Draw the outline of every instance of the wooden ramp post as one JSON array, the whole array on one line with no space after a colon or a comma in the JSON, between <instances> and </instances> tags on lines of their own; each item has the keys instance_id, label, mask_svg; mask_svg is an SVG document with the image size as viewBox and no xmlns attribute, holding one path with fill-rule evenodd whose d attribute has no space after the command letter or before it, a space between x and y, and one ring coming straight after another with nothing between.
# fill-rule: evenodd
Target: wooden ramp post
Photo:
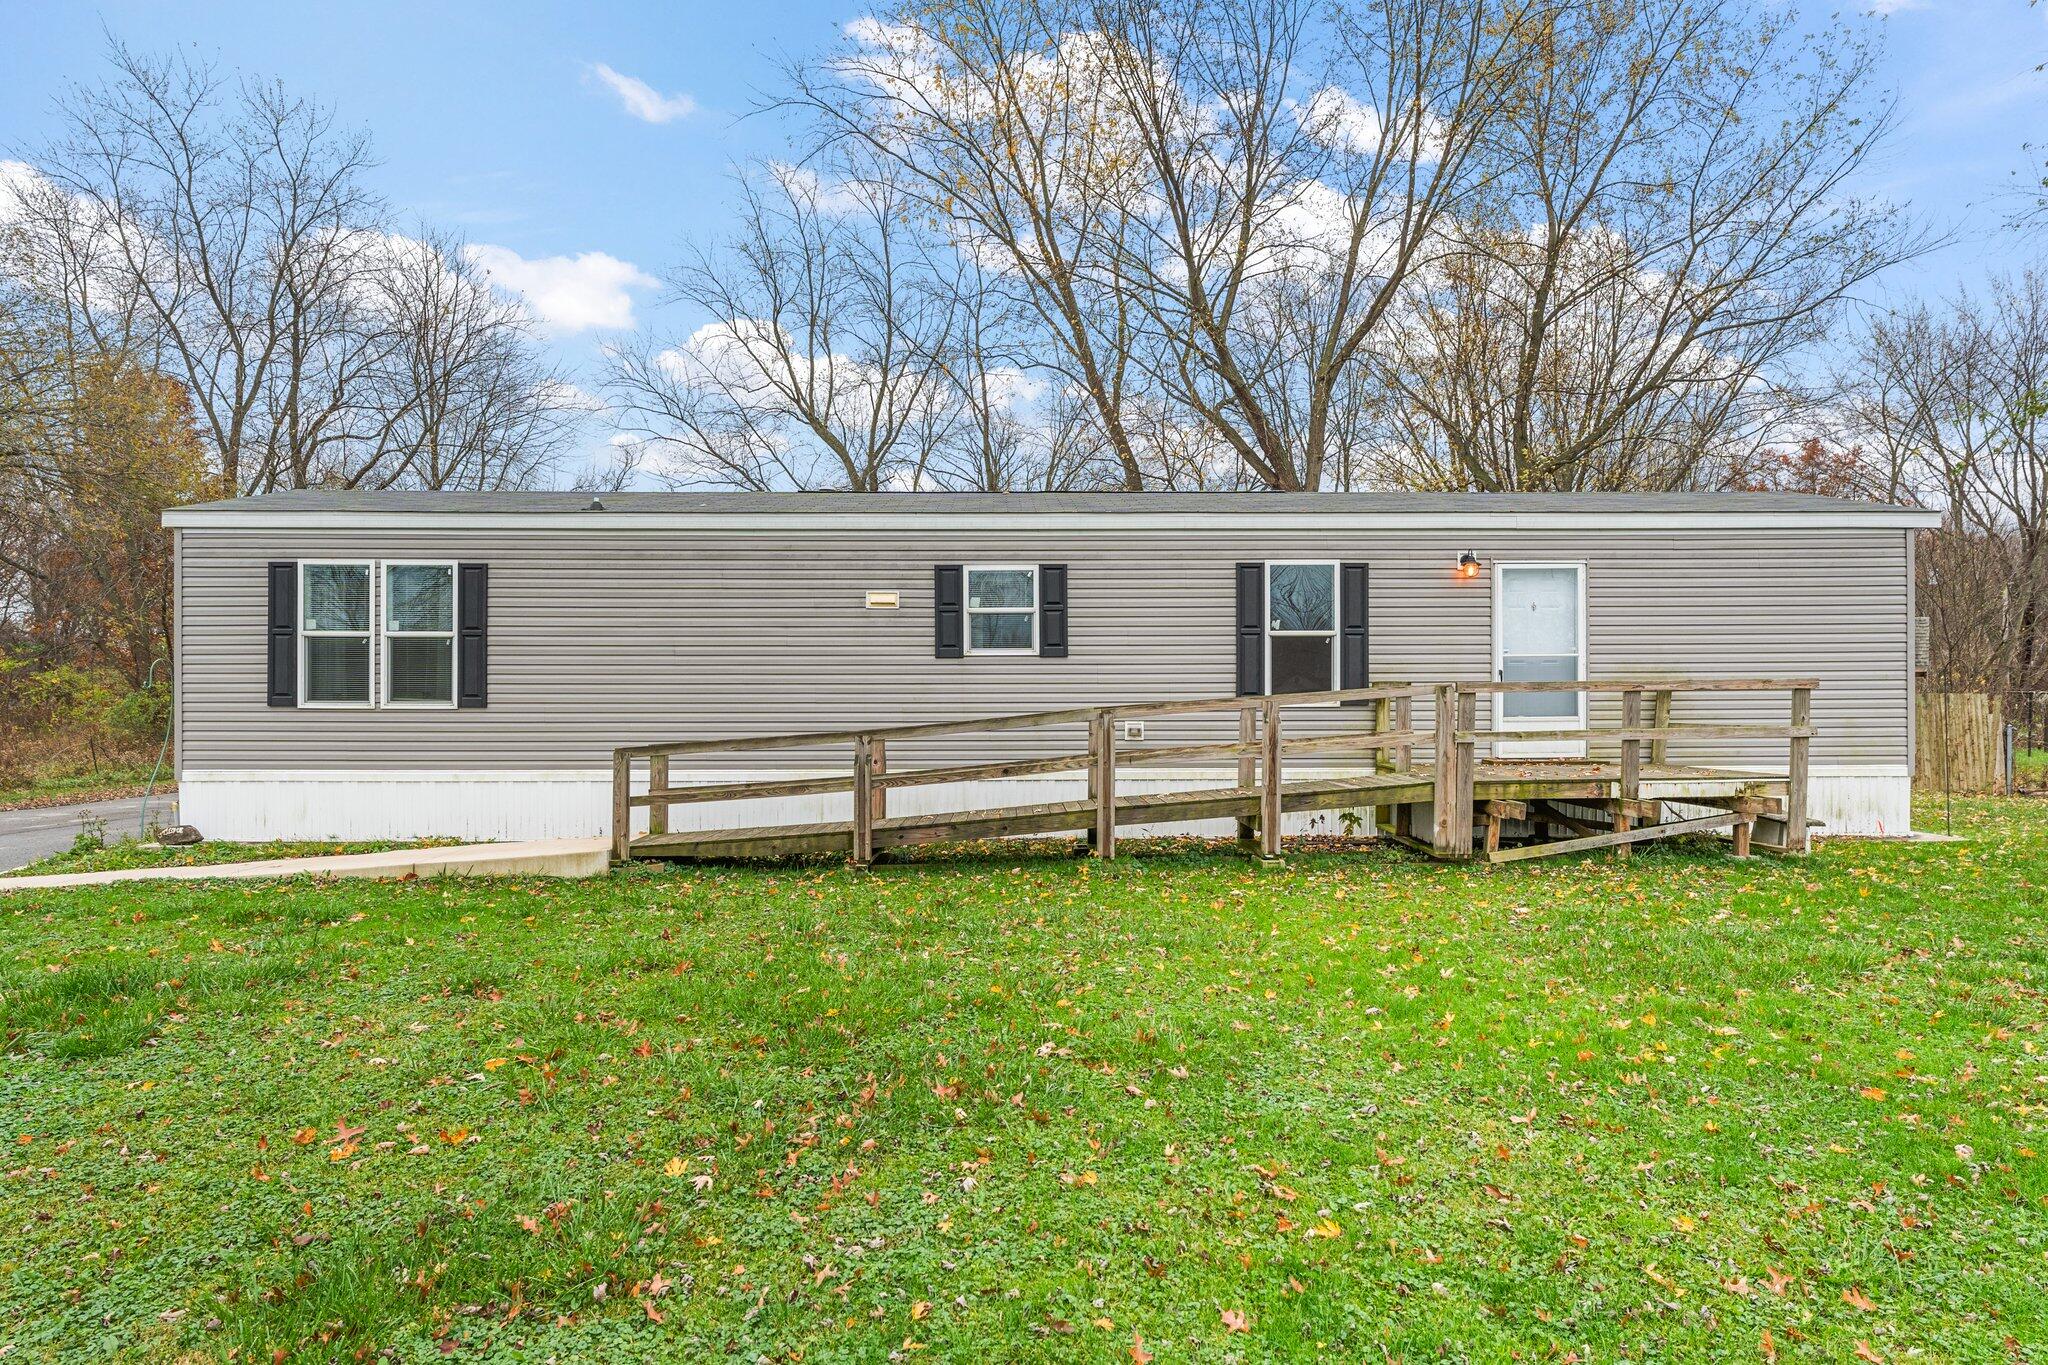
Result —
<instances>
[{"instance_id":1,"label":"wooden ramp post","mask_svg":"<svg viewBox=\"0 0 2048 1365\"><path fill-rule=\"evenodd\" d=\"M664 791L669 788L669 757L665 754L649 757L649 793ZM649 807L648 830L649 834L666 833L668 829L669 803L665 798L655 800Z\"/></svg>"},{"instance_id":2,"label":"wooden ramp post","mask_svg":"<svg viewBox=\"0 0 2048 1365\"><path fill-rule=\"evenodd\" d=\"M876 793L873 787L874 765L873 742L867 735L859 735L854 743L852 800L853 804L850 861L856 868L865 868L873 862L873 831L875 815L874 800Z\"/></svg>"},{"instance_id":3,"label":"wooden ramp post","mask_svg":"<svg viewBox=\"0 0 2048 1365\"><path fill-rule=\"evenodd\" d=\"M1375 737L1393 730L1393 699L1382 696L1373 702L1372 730ZM1391 774L1394 770L1394 754L1390 748L1375 748L1372 752L1374 774ZM1373 808L1375 832L1382 834L1390 832L1394 819L1394 807L1390 805L1378 805Z\"/></svg>"},{"instance_id":4,"label":"wooden ramp post","mask_svg":"<svg viewBox=\"0 0 2048 1365\"><path fill-rule=\"evenodd\" d=\"M615 862L623 863L631 860L631 757L623 752L615 751L613 768L612 835L611 859Z\"/></svg>"},{"instance_id":5,"label":"wooden ramp post","mask_svg":"<svg viewBox=\"0 0 2048 1365\"><path fill-rule=\"evenodd\" d=\"M1095 798L1094 853L1101 859L1114 859L1116 852L1115 802L1116 796L1116 762L1115 721L1111 713L1105 710L1097 713L1093 719L1091 751L1094 760Z\"/></svg>"},{"instance_id":6,"label":"wooden ramp post","mask_svg":"<svg viewBox=\"0 0 2048 1365\"><path fill-rule=\"evenodd\" d=\"M1622 726L1625 734L1622 740L1619 777L1619 800L1613 809L1612 828L1619 834L1630 830L1640 797L1641 741L1634 733L1642 728L1643 693L1635 689L1622 693ZM1630 844L1623 842L1616 845L1616 856L1625 862L1630 858Z\"/></svg>"},{"instance_id":7,"label":"wooden ramp post","mask_svg":"<svg viewBox=\"0 0 2048 1365\"><path fill-rule=\"evenodd\" d=\"M1263 706L1262 777L1260 816L1260 842L1262 859L1275 860L1281 856L1282 784L1282 757L1280 711L1277 697L1268 697Z\"/></svg>"},{"instance_id":8,"label":"wooden ramp post","mask_svg":"<svg viewBox=\"0 0 2048 1365\"><path fill-rule=\"evenodd\" d=\"M1392 724L1397 732L1405 735L1413 733L1414 700L1412 695L1404 693L1396 699ZM1394 832L1402 838L1414 838L1414 804L1402 803L1394 808ZM1394 771L1403 775L1412 773L1414 752L1411 744L1403 743L1394 749Z\"/></svg>"},{"instance_id":9,"label":"wooden ramp post","mask_svg":"<svg viewBox=\"0 0 2048 1365\"><path fill-rule=\"evenodd\" d=\"M1809 851L1808 820L1809 785L1809 758L1812 690L1801 687L1792 689L1790 709L1791 738L1789 742L1787 789L1785 799L1785 848L1788 853L1803 854Z\"/></svg>"},{"instance_id":10,"label":"wooden ramp post","mask_svg":"<svg viewBox=\"0 0 2048 1365\"><path fill-rule=\"evenodd\" d=\"M1249 747L1256 742L1259 707L1248 705L1239 709L1238 740L1241 747L1236 763L1236 786L1241 789L1252 789L1256 784L1258 755ZM1256 820L1241 816L1236 823L1238 842L1250 844L1256 837Z\"/></svg>"},{"instance_id":11,"label":"wooden ramp post","mask_svg":"<svg viewBox=\"0 0 2048 1365\"><path fill-rule=\"evenodd\" d=\"M1472 793L1476 767L1474 740L1461 738L1476 722L1476 695L1462 692L1457 684L1439 684L1435 689L1435 749L1432 796L1434 820L1432 847L1438 857L1458 859L1471 857L1473 848Z\"/></svg>"}]
</instances>

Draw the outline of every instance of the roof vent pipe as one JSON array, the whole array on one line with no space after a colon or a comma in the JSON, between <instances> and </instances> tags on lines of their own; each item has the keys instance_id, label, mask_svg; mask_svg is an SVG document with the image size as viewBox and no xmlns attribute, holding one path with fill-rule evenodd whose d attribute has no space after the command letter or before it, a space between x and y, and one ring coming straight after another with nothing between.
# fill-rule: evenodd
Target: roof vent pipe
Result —
<instances>
[{"instance_id":1,"label":"roof vent pipe","mask_svg":"<svg viewBox=\"0 0 2048 1365\"><path fill-rule=\"evenodd\" d=\"M606 510L601 498L594 496L588 506L586 510L591 511L599 511Z\"/></svg>"}]
</instances>

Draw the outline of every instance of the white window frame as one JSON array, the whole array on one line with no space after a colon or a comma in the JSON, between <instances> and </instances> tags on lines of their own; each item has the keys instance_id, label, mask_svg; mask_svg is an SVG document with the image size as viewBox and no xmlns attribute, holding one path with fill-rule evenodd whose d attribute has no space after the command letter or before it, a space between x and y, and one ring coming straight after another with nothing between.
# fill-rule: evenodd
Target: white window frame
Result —
<instances>
[{"instance_id":1,"label":"white window frame","mask_svg":"<svg viewBox=\"0 0 2048 1365\"><path fill-rule=\"evenodd\" d=\"M1587 566L1584 561L1495 562L1493 576L1492 672L1495 681L1504 681L1504 623L1502 610L1506 574L1519 570L1571 570L1577 578L1577 678L1583 682L1588 676ZM1574 716L1510 718L1503 715L1505 694L1494 693L1492 729L1508 735L1518 730L1547 730L1586 729L1589 694L1583 690L1574 693L1577 708ZM1548 757L1583 758L1586 752L1585 741L1538 741L1497 741L1492 748L1498 757Z\"/></svg>"},{"instance_id":2,"label":"white window frame","mask_svg":"<svg viewBox=\"0 0 2048 1365\"><path fill-rule=\"evenodd\" d=\"M964 654L983 656L1037 656L1040 648L1040 608L1042 592L1038 566L1034 564L971 564L963 566L961 591L964 610L963 629ZM1028 572L1032 586L1032 600L1029 607L1007 607L977 608L973 606L972 577L978 572L1001 572L1005 571ZM1019 615L1028 612L1031 628L1031 643L1029 648L1007 649L977 648L973 645L972 618L976 615Z\"/></svg>"},{"instance_id":3,"label":"white window frame","mask_svg":"<svg viewBox=\"0 0 2048 1365\"><path fill-rule=\"evenodd\" d=\"M379 646L376 652L382 671L381 706L393 709L454 709L460 689L458 638L459 632L459 570L455 561L408 558L380 561L376 570L378 598L388 609L387 575L391 569L401 567L445 568L448 572L451 591L449 611L449 630L443 631L397 630L391 628L387 613L375 616ZM395 638L445 639L449 642L450 668L449 694L447 700L394 700L391 696L391 641Z\"/></svg>"},{"instance_id":4,"label":"white window frame","mask_svg":"<svg viewBox=\"0 0 2048 1365\"><path fill-rule=\"evenodd\" d=\"M297 561L294 632L297 638L297 706L306 709L373 709L377 698L377 651L375 643L379 621L378 600L381 572L377 561L358 559L317 559ZM368 580L368 616L364 630L308 630L305 625L307 596L304 573L308 567L347 567L364 569ZM315 638L351 638L362 637L365 643L369 674L362 700L310 700L306 694L309 681L308 640Z\"/></svg>"},{"instance_id":5,"label":"white window frame","mask_svg":"<svg viewBox=\"0 0 2048 1365\"><path fill-rule=\"evenodd\" d=\"M1332 592L1331 600L1332 624L1329 633L1329 685L1316 691L1337 690L1340 679L1340 642L1342 634L1342 587L1340 561L1292 558L1265 561L1263 567L1262 631L1264 656L1263 673L1266 695L1296 695L1275 693L1272 663L1272 641L1276 635L1288 638L1305 638L1325 634L1320 631L1277 631L1273 629L1272 589L1275 566L1321 566L1330 569Z\"/></svg>"}]
</instances>

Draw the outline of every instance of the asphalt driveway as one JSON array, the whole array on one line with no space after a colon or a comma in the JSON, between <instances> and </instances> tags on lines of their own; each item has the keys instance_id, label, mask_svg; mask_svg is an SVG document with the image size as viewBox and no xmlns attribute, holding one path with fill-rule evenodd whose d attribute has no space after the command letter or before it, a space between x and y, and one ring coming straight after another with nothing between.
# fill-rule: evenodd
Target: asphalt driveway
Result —
<instances>
[{"instance_id":1,"label":"asphalt driveway","mask_svg":"<svg viewBox=\"0 0 2048 1365\"><path fill-rule=\"evenodd\" d=\"M69 848L89 817L104 822L109 840L134 836L143 801L138 796L77 804L0 812L0 871L11 870ZM175 793L152 796L149 806L154 823L172 824L176 802Z\"/></svg>"}]
</instances>

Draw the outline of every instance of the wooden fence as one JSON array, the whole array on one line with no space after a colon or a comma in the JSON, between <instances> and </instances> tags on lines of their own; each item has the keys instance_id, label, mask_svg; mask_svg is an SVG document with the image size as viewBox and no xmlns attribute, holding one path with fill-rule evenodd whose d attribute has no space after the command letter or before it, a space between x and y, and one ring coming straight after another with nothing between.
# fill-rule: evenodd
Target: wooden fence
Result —
<instances>
[{"instance_id":1,"label":"wooden fence","mask_svg":"<svg viewBox=\"0 0 2048 1365\"><path fill-rule=\"evenodd\" d=\"M1997 697L1979 693L1921 693L1916 700L1914 787L1926 791L1983 792L2003 791L2006 781L2004 711Z\"/></svg>"}]
</instances>

